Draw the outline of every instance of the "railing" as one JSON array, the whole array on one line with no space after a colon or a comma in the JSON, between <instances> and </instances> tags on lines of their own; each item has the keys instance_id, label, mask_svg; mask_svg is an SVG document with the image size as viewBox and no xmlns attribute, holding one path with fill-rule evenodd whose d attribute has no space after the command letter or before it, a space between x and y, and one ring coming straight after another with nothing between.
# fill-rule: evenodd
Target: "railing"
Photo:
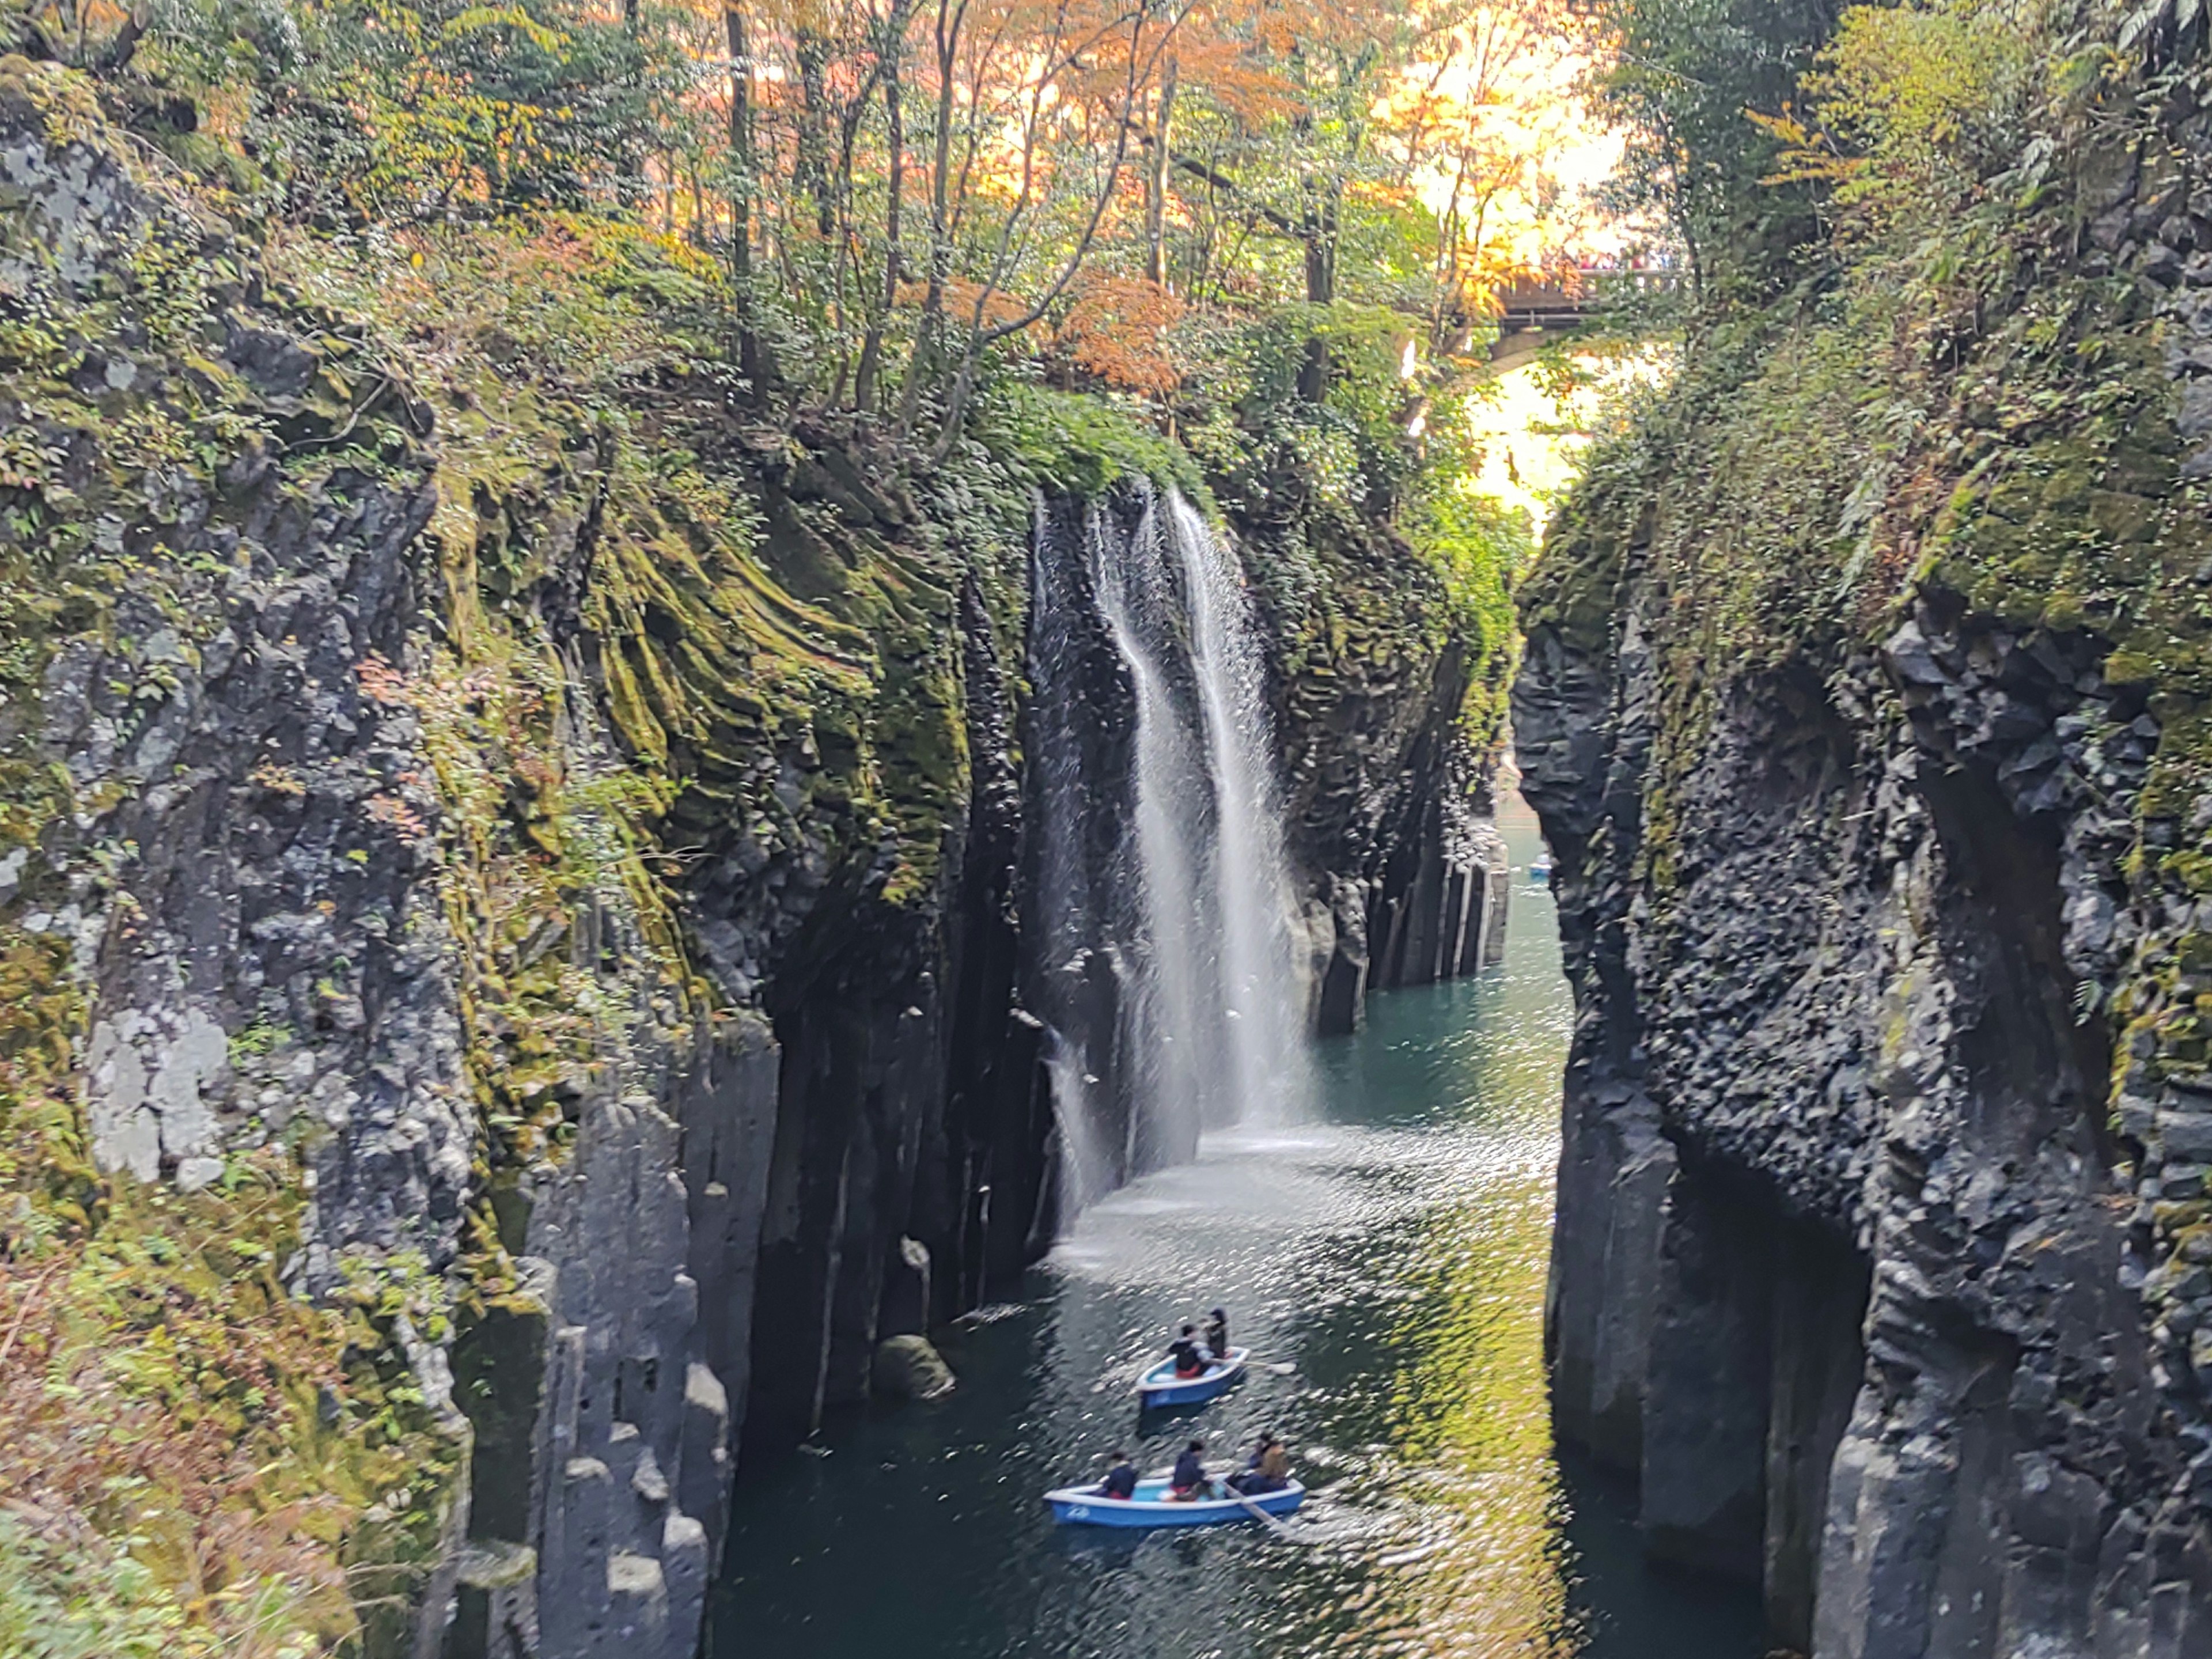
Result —
<instances>
[{"instance_id":1,"label":"railing","mask_svg":"<svg viewBox=\"0 0 2212 1659\"><path fill-rule=\"evenodd\" d=\"M1674 268L1654 266L1580 266L1545 280L1515 284L1498 294L1500 327L1507 331L1554 326L1571 326L1583 320L1589 311L1620 297L1624 290L1644 292L1668 291L1680 285L1683 274Z\"/></svg>"}]
</instances>

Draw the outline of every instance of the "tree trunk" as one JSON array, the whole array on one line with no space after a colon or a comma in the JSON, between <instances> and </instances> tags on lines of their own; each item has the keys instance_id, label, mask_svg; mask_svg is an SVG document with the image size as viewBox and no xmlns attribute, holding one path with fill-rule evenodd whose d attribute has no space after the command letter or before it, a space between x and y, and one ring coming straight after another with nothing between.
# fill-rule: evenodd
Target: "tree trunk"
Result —
<instances>
[{"instance_id":1,"label":"tree trunk","mask_svg":"<svg viewBox=\"0 0 2212 1659\"><path fill-rule=\"evenodd\" d=\"M949 203L958 35L966 12L963 0L956 8L952 0L939 0L936 40L939 93L933 149L930 216L930 243L927 290L902 399L899 428L902 438L910 435L917 422L924 380L934 371L941 351L945 295L951 268Z\"/></svg>"},{"instance_id":2,"label":"tree trunk","mask_svg":"<svg viewBox=\"0 0 2212 1659\"><path fill-rule=\"evenodd\" d=\"M1159 98L1156 138L1147 173L1146 228L1147 244L1146 273L1150 281L1164 289L1168 284L1165 235L1165 210L1171 160L1172 119L1178 84L1178 62L1172 56L1166 61Z\"/></svg>"},{"instance_id":3,"label":"tree trunk","mask_svg":"<svg viewBox=\"0 0 2212 1659\"><path fill-rule=\"evenodd\" d=\"M765 396L765 367L757 330L752 325L751 194L756 180L750 101L751 67L745 15L738 5L725 4L726 38L730 58L730 137L732 161L731 263L737 315L739 369L757 403Z\"/></svg>"},{"instance_id":4,"label":"tree trunk","mask_svg":"<svg viewBox=\"0 0 2212 1659\"><path fill-rule=\"evenodd\" d=\"M1310 200L1303 230L1308 302L1320 307L1334 303L1336 289L1337 195L1341 184L1333 178L1324 191L1316 191L1310 180L1309 191L1320 199ZM1321 403L1326 392L1329 372L1329 357L1326 341L1316 335L1309 339L1297 386L1301 398L1309 403Z\"/></svg>"},{"instance_id":5,"label":"tree trunk","mask_svg":"<svg viewBox=\"0 0 2212 1659\"><path fill-rule=\"evenodd\" d=\"M880 310L872 320L863 346L855 386L855 407L864 410L873 404L884 328L896 305L902 268L902 181L903 166L902 65L908 15L906 0L893 0L882 47L886 113L888 161L884 276Z\"/></svg>"},{"instance_id":6,"label":"tree trunk","mask_svg":"<svg viewBox=\"0 0 2212 1659\"><path fill-rule=\"evenodd\" d=\"M836 228L836 206L830 180L827 70L830 50L829 41L817 31L803 29L795 32L795 52L802 93L794 169L799 186L813 198L819 233L826 242L835 236Z\"/></svg>"}]
</instances>

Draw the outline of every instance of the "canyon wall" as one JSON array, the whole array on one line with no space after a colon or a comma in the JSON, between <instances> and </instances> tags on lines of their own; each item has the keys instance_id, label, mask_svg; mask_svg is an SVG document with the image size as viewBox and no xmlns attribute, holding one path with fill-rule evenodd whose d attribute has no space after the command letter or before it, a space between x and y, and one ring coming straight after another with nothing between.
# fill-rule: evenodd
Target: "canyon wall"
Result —
<instances>
[{"instance_id":1,"label":"canyon wall","mask_svg":"<svg viewBox=\"0 0 2212 1659\"><path fill-rule=\"evenodd\" d=\"M283 1308L320 1319L312 1370L268 1372L287 1407L247 1401L231 1431L257 1458L224 1496L304 1555L339 1538L369 1652L463 1658L694 1653L736 1467L868 1395L886 1339L925 1333L1036 1259L1066 1218L1048 1017L1116 1019L1115 939L1100 937L1079 985L1048 982L1038 804L1072 743L1101 786L1083 802L1082 856L1103 870L1125 859L1133 703L1126 669L1080 617L1037 616L1032 526L1089 515L1124 538L1163 485L1133 471L1086 491L976 447L933 469L853 426L775 425L676 360L618 422L518 376L414 384L326 271L261 260L178 178L138 159L68 71L0 59L0 279L48 331L9 335L0 398L9 650L0 720L0 931L11 1155L40 1176L40 1234L158 1214L173 1242L141 1261L159 1308L161 1263L223 1240L234 1370ZM1294 558L1322 574L1304 607L1264 610L1316 1018L1346 1028L1366 988L1466 972L1496 951L1504 866L1483 811L1469 684L1498 671L1453 633L1439 581L1404 542L1343 510L1242 523L1225 502L1255 568ZM1071 679L1082 720L1047 732L1031 690L1044 666ZM40 1362L95 1375L101 1342ZM283 1504L295 1468L314 1524Z\"/></svg>"},{"instance_id":2,"label":"canyon wall","mask_svg":"<svg viewBox=\"0 0 2212 1659\"><path fill-rule=\"evenodd\" d=\"M2144 100L2127 82L2086 124L2079 105L2036 108L2072 149L2045 186L2002 219L1979 311L1862 246L1822 294L1692 339L1675 386L1595 460L1523 594L1528 645L1513 702L1524 787L1549 837L1577 1019L1568 1073L1547 1335L1559 1432L1638 1480L1644 1540L1655 1558L1762 1584L1773 1637L1814 1659L2008 1659L2022 1655L2176 1656L2212 1650L2212 1337L2204 1334L2207 932L2206 559L2202 410L2212 227L2207 121L2192 99ZM1887 430L1867 411L1909 407L1914 419Z\"/></svg>"}]
</instances>

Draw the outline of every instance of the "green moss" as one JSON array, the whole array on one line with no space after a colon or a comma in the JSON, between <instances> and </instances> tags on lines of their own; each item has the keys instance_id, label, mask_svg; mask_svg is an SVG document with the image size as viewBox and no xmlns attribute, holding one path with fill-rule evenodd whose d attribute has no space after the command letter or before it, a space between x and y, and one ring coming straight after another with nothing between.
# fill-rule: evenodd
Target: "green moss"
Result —
<instances>
[{"instance_id":1,"label":"green moss","mask_svg":"<svg viewBox=\"0 0 2212 1659\"><path fill-rule=\"evenodd\" d=\"M181 1654L229 1634L223 1606L179 1594L210 1559L240 1594L286 1586L305 1638L392 1651L453 1516L454 1426L425 1401L405 1346L480 1323L514 1288L520 1169L568 1156L573 1102L629 1065L676 1063L732 1011L695 966L684 921L689 872L704 858L775 860L903 921L928 914L972 787L963 632L972 593L1006 668L1018 675L1034 490L1098 493L1139 477L1221 512L1200 461L1132 409L1005 380L985 391L969 443L939 467L872 448L866 434L772 432L733 414L718 362L731 309L725 269L706 253L629 224L576 215L335 241L293 228L214 227L202 199L107 126L83 75L0 58L0 102L29 106L76 171L114 167L143 216L120 232L99 285L30 281L0 325L0 856L24 848L24 907L88 882L114 893L129 850L78 846L76 836L137 786L118 775L78 781L33 744L46 672L62 647L99 647L116 696L154 696L169 669L133 660L112 617L118 592L156 603L187 660L217 634L272 507L308 520L426 492L434 503L421 551L429 615L394 659L354 665L362 689L418 736L420 769L379 782L341 859L400 837L431 860L448 931L483 1200L450 1273L363 1256L326 1308L288 1295L277 1271L300 1248L304 1175L285 1148L264 1148L191 1199L101 1176L86 1153L76 1076L86 1012L64 939L0 922L0 1259L49 1289L0 1375L37 1406L16 1441L26 1458L95 1446L71 1521L100 1538L99 1571L152 1573L157 1617L182 1606ZM1296 697L1424 680L1455 645L1471 662L1470 726L1495 732L1510 645L1503 584L1520 544L1475 502L1432 496L1378 532L1372 502L1419 464L1385 405L1400 393L1366 323L1337 338L1346 374L1302 433L1347 463L1327 509L1251 559L1269 582ZM287 336L310 363L298 398L267 397L213 351L230 316ZM261 1017L230 1035L241 1067L317 1039ZM0 203L0 253L50 277L53 260L11 201ZM118 342L131 342L131 389L82 391ZM297 798L307 781L271 760L246 781L269 798ZM157 1415L199 1463L155 1467ZM138 1481L131 1507L99 1498L108 1480ZM580 957L594 935L622 971ZM1274 426L1238 453L1273 454Z\"/></svg>"},{"instance_id":2,"label":"green moss","mask_svg":"<svg viewBox=\"0 0 2212 1659\"><path fill-rule=\"evenodd\" d=\"M305 1652L359 1638L355 1590L368 1609L420 1589L424 1527L393 1506L403 1490L425 1514L447 1504L454 1468L448 1431L408 1395L414 1375L386 1319L348 1328L286 1291L278 1273L302 1248L303 1170L281 1146L233 1158L216 1184L190 1196L98 1172L87 1152L76 1067L87 1011L64 938L21 925L30 910L88 894L129 919L131 848L86 840L85 831L135 787L120 775L80 781L33 746L47 665L64 645L102 650L109 695L138 700L174 691L175 672L117 635L111 607L124 591L155 607L186 664L222 624L237 567L210 549L255 511L325 512L364 479L408 477L406 439L374 411L380 380L308 310L270 295L259 317L286 316L319 368L299 407L279 416L229 367L206 356L216 313L243 302L245 258L163 171L106 127L82 76L0 59L0 107L19 120L27 105L49 149L17 160L123 198L96 284L63 283L22 212L0 214L0 247L26 276L0 352L0 849L24 848L17 902L0 911L0 1256L15 1293L0 1352L0 1487L33 1504L0 1554L0 1572L36 1577L61 1538L80 1565L76 1587L41 1636L58 1643L72 1630L125 1652L157 1629L171 1652ZM228 489L222 468L252 450L282 457L264 494ZM233 1060L249 1064L293 1039L258 1021L233 1034ZM85 365L112 356L127 341L133 388L109 392ZM252 786L297 794L301 782L270 768Z\"/></svg>"},{"instance_id":3,"label":"green moss","mask_svg":"<svg viewBox=\"0 0 2212 1659\"><path fill-rule=\"evenodd\" d=\"M1627 406L1563 511L1520 597L1523 623L1601 663L1611 648L1631 561L1638 564L1658 663L1657 724L1644 782L1641 873L1664 927L1715 708L1756 678L1782 665L1820 682L1879 647L1917 599L1966 612L1966 626L2065 633L2097 652L2121 720L2147 708L2160 728L2148 783L2130 802L2136 842L2113 869L2149 925L2134 961L2085 995L2120 1028L2112 1085L2154 1095L2161 1078L2201 1076L2212 1053L2212 1024L2179 980L2212 963L2198 935L2170 926L2212 889L2212 862L2200 844L2212 789L2212 602L2203 578L2212 548L2212 487L2186 477L2154 289L2081 257L2082 209L2057 179L2023 196L2003 182L1899 171L1882 173L1888 216L1871 224L1850 218L1814 281L1777 301L1709 313L1684 346L1680 370L1668 386ZM2016 117L2076 156L2080 173L2148 171L2138 200L2175 188L2170 121L2188 105L2175 82L2135 85L2120 58L2098 58L2053 33L2033 40L2050 76ZM2170 1236L2197 1220L2178 1211L2159 1220ZM1866 12L1866 29L1902 15ZM2083 79L2092 61L2113 72Z\"/></svg>"},{"instance_id":4,"label":"green moss","mask_svg":"<svg viewBox=\"0 0 2212 1659\"><path fill-rule=\"evenodd\" d=\"M1139 479L1179 489L1211 517L1218 515L1213 496L1198 461L1183 447L1146 427L1138 416L1097 397L1058 392L1019 380L1000 381L977 405L972 428L979 442L1027 483L1068 494L1097 498L1121 481Z\"/></svg>"}]
</instances>

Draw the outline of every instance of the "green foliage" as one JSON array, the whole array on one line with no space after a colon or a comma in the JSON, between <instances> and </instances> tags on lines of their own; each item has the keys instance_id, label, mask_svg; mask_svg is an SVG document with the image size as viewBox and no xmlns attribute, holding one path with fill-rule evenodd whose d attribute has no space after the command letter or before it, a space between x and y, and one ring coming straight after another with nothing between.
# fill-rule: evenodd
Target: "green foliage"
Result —
<instances>
[{"instance_id":1,"label":"green foliage","mask_svg":"<svg viewBox=\"0 0 2212 1659\"><path fill-rule=\"evenodd\" d=\"M2164 67L2184 60L2191 52L2201 48L2212 26L2212 9L2203 0L2124 0L2117 43L2123 52L2140 52L2149 67Z\"/></svg>"},{"instance_id":2,"label":"green foliage","mask_svg":"<svg viewBox=\"0 0 2212 1659\"><path fill-rule=\"evenodd\" d=\"M985 449L1008 464L1024 482L1068 493L1097 497L1121 478L1142 478L1160 487L1176 487L1210 514L1214 510L1211 491L1199 466L1183 447L1146 428L1139 414L1116 407L1110 398L1059 392L1008 376L994 384L977 406L974 434Z\"/></svg>"},{"instance_id":3,"label":"green foliage","mask_svg":"<svg viewBox=\"0 0 2212 1659\"><path fill-rule=\"evenodd\" d=\"M2022 125L2040 63L2012 0L1984 0L1978 5L1856 6L1844 14L1837 34L1802 85L1816 114L1814 127L1790 117L1765 124L1791 146L1779 159L1778 178L1826 185L1858 235L1881 236L1903 214L1929 230L1943 230L1949 216L1976 203L1986 181L2011 167L2027 143Z\"/></svg>"},{"instance_id":4,"label":"green foliage","mask_svg":"<svg viewBox=\"0 0 2212 1659\"><path fill-rule=\"evenodd\" d=\"M1713 702L1743 676L1790 661L1820 665L1882 636L1916 593L1942 593L1995 625L2092 635L2106 644L2106 682L2138 696L2161 727L2150 782L2136 807L2142 842L2127 864L2133 878L2193 890L2203 872L2177 827L2212 787L2212 606L2198 579L2212 550L2207 484L2184 476L2158 323L2147 291L2131 276L2104 274L2077 254L2080 208L2053 159L2072 143L2076 178L2112 178L2130 155L2159 155L2158 122L2203 95L2183 68L2151 62L2130 82L2110 43L2065 7L2033 12L1953 0L1949 3L1853 9L1806 87L1814 123L1791 136L1802 171L1836 193L1839 280L1822 296L1709 315L1671 386L1638 404L1599 447L1522 596L1525 622L1604 651L1632 550L1668 602L1657 639L1666 696L1650 786L1645 859L1661 891L1673 880L1674 805L1700 755ZM2137 1018L2140 1056L2186 1023L2160 985L2160 944L2101 1005ZM2142 196L2178 186L2151 166Z\"/></svg>"},{"instance_id":5,"label":"green foliage","mask_svg":"<svg viewBox=\"0 0 2212 1659\"><path fill-rule=\"evenodd\" d=\"M1419 557L1440 579L1443 592L1442 645L1455 645L1465 652L1470 674L1469 699L1461 713L1462 729L1481 750L1502 733L1506 693L1518 635L1512 591L1535 550L1526 515L1509 511L1483 492L1465 463L1473 446L1461 440L1449 418L1439 426L1438 446L1446 459L1423 475L1400 526Z\"/></svg>"},{"instance_id":6,"label":"green foliage","mask_svg":"<svg viewBox=\"0 0 2212 1659\"><path fill-rule=\"evenodd\" d=\"M258 168L240 182L271 187L286 215L329 228L373 222L423 222L628 199L636 192L646 153L666 146L665 125L684 77L663 35L605 18L569 0L520 0L503 5L442 0L416 7L397 0L163 0L148 50L153 72L238 112L237 149Z\"/></svg>"},{"instance_id":7,"label":"green foliage","mask_svg":"<svg viewBox=\"0 0 2212 1659\"><path fill-rule=\"evenodd\" d=\"M1178 332L1177 347L1187 370L1185 441L1211 471L1226 477L1276 465L1286 457L1298 467L1319 498L1347 513L1394 500L1429 463L1414 436L1435 380L1417 367L1418 325L1399 313L1371 306L1290 302L1243 313L1194 317ZM1310 398L1302 386L1317 359L1327 366L1321 396Z\"/></svg>"},{"instance_id":8,"label":"green foliage","mask_svg":"<svg viewBox=\"0 0 2212 1659\"><path fill-rule=\"evenodd\" d=\"M1610 42L1591 79L1597 106L1625 128L1629 145L1610 192L1617 209L1665 215L1686 247L1696 285L1722 295L1767 293L1790 278L1799 251L1815 235L1814 196L1802 185L1779 189L1770 184L1784 145L1748 112L1779 115L1835 21L1833 0L1599 0L1598 11Z\"/></svg>"},{"instance_id":9,"label":"green foliage","mask_svg":"<svg viewBox=\"0 0 2212 1659\"><path fill-rule=\"evenodd\" d=\"M0 1515L0 1650L17 1659L217 1659L219 1641L204 1625L190 1618L178 1597L151 1571L125 1553L112 1553L101 1544L66 1546L42 1536L9 1516ZM308 1645L258 1640L251 1650L263 1655L304 1655L313 1650Z\"/></svg>"},{"instance_id":10,"label":"green foliage","mask_svg":"<svg viewBox=\"0 0 2212 1659\"><path fill-rule=\"evenodd\" d=\"M1419 217L1347 212L1341 246L1359 251L1358 304L1246 306L1225 334L1245 354L1193 397L1189 447L1161 431L1182 410L1042 389L1017 362L985 385L973 437L933 469L863 428L794 427L737 368L735 317L770 345L818 343L848 251L796 246L794 320L781 342L709 236L653 231L631 199L647 155L672 141L665 19L608 20L556 0L493 7L371 0L170 0L125 76L6 60L0 96L33 104L52 165L128 197L94 284L74 282L21 211L0 216L13 287L0 325L0 705L33 712L58 647L94 647L117 696L173 690L113 639L116 593L151 595L188 653L207 645L255 568L252 512L350 513L370 490L435 496L422 549L436 635L353 668L422 758L361 795L356 861L396 841L434 867L453 951L484 1191L508 1191L525 1165L566 1156L574 1101L623 1066L659 1063L732 1012L692 966L681 921L683 884L702 847L793 881L848 881L900 921L941 891L950 830L969 799L957 596L971 580L1016 661L1031 485L1095 492L1133 475L1178 487L1212 512L1208 474L1255 489L1302 458L1322 487L1282 547L1321 577L1285 615L1291 672L1370 659L1417 682L1455 638L1469 648L1487 734L1507 649L1502 595L1521 544L1414 428L1448 420L1465 390L1406 364ZM234 1156L216 1183L191 1196L101 1176L88 1155L75 1075L87 1011L64 938L27 931L0 922L0 1486L51 1517L0 1541L0 1582L58 1645L279 1656L304 1642L392 1647L446 1522L457 1447L410 1357L506 1291L514 1274L488 1203L450 1276L410 1255L353 1258L331 1306L311 1307L285 1287L307 1199L292 1148ZM96 823L125 785L73 780L12 711L0 726L0 845L42 903L76 875L108 881L129 849L94 848L65 870L70 824ZM224 356L232 324L275 336L302 364L297 392L266 393ZM313 1038L263 1013L231 1033L232 1066L263 1075ZM267 762L249 781L279 799L305 793L304 769ZM124 137L102 106L139 121L184 173ZM574 919L587 909L617 976L587 955ZM1328 369L1319 398L1297 387L1317 342ZM1030 251L1057 260L1069 228L1055 222ZM575 700L580 639L599 696ZM1350 116L1321 139L1356 149Z\"/></svg>"},{"instance_id":11,"label":"green foliage","mask_svg":"<svg viewBox=\"0 0 2212 1659\"><path fill-rule=\"evenodd\" d=\"M1638 394L1598 447L1523 602L1532 622L1588 621L1633 527L1697 626L1686 652L1751 666L1771 663L1878 617L1911 577L1931 533L1948 525L1955 483L2016 463L2021 441L2093 418L2104 405L2140 406L2143 390L2112 376L2098 334L2128 328L2124 290L2059 269L2068 226L2021 163L2028 112L2063 98L2071 45L2054 32L2022 34L2016 8L1974 0L1851 10L1802 83L1813 122L1767 120L1759 131L1792 148L1772 160L1793 189L1816 184L1845 216L1848 233L1832 250L1850 261L1841 280L1821 294L1710 310L1689 343L1682 371L1662 394Z\"/></svg>"}]
</instances>

